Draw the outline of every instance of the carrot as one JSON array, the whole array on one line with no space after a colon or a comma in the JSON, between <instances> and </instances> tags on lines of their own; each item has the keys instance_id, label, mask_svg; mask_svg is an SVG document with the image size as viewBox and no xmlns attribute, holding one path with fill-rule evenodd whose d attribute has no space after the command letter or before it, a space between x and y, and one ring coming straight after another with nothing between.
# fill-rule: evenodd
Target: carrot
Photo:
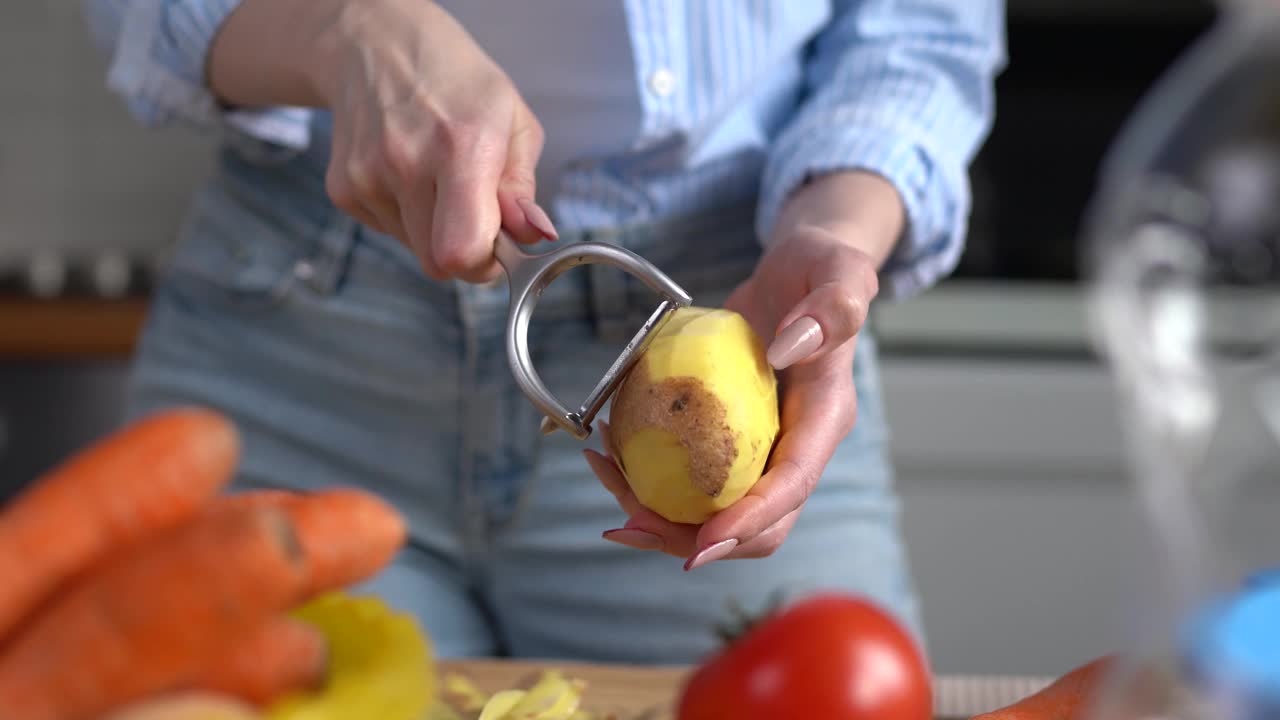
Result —
<instances>
[{"instance_id":1,"label":"carrot","mask_svg":"<svg viewBox=\"0 0 1280 720\"><path fill-rule=\"evenodd\" d=\"M1112 656L1104 656L1076 668L1055 680L1049 685L1039 691L1003 708L977 716L972 720L1083 720L1084 714L1089 710L1096 691L1113 664Z\"/></svg>"},{"instance_id":2,"label":"carrot","mask_svg":"<svg viewBox=\"0 0 1280 720\"><path fill-rule=\"evenodd\" d=\"M268 619L228 651L216 656L204 665L190 684L191 689L236 697L260 706L264 705L288 692L316 688L323 680L327 659L327 642L320 630L306 623L287 617L280 616Z\"/></svg>"},{"instance_id":3,"label":"carrot","mask_svg":"<svg viewBox=\"0 0 1280 720\"><path fill-rule=\"evenodd\" d=\"M247 508L240 512L208 515L114 559L63 592L0 652L0 707L6 720L80 720L178 686L195 676L203 663L248 635L266 619L290 608L305 580L298 541L287 515L271 508Z\"/></svg>"},{"instance_id":4,"label":"carrot","mask_svg":"<svg viewBox=\"0 0 1280 720\"><path fill-rule=\"evenodd\" d=\"M188 691L153 697L119 709L100 720L264 720L257 708L237 698L211 693Z\"/></svg>"},{"instance_id":5,"label":"carrot","mask_svg":"<svg viewBox=\"0 0 1280 720\"><path fill-rule=\"evenodd\" d=\"M117 549L170 529L195 515L231 477L239 454L238 438L231 424L213 412L197 409L177 409L146 417L85 449L41 477L0 511L0 641L63 582Z\"/></svg>"},{"instance_id":6,"label":"carrot","mask_svg":"<svg viewBox=\"0 0 1280 720\"><path fill-rule=\"evenodd\" d=\"M307 493L273 490L252 491L221 497L215 508L278 507L289 513L297 530L306 560L308 580L304 599L327 591L341 589L371 577L388 564L405 541L407 534L406 524L399 513L376 495L350 488L334 488Z\"/></svg>"}]
</instances>

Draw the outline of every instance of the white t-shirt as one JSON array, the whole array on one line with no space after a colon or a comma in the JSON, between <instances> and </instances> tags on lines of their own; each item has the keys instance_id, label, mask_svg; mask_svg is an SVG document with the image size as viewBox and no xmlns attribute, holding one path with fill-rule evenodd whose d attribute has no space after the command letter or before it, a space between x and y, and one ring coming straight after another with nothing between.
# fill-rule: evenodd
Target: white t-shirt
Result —
<instances>
[{"instance_id":1,"label":"white t-shirt","mask_svg":"<svg viewBox=\"0 0 1280 720\"><path fill-rule=\"evenodd\" d=\"M637 134L642 113L623 3L610 0L440 0L439 5L452 14L509 76L544 128L546 139L538 170L539 196L554 189L561 168L575 158L617 153L630 148Z\"/></svg>"}]
</instances>

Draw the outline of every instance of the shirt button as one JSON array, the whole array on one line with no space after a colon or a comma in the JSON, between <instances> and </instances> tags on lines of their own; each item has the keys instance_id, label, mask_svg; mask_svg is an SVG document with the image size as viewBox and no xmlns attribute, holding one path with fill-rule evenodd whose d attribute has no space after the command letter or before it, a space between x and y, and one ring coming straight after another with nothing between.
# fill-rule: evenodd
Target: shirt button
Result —
<instances>
[{"instance_id":1,"label":"shirt button","mask_svg":"<svg viewBox=\"0 0 1280 720\"><path fill-rule=\"evenodd\" d=\"M668 69L662 68L651 73L648 79L648 86L651 92L661 97L665 97L669 95L674 91L676 78L673 73Z\"/></svg>"},{"instance_id":2,"label":"shirt button","mask_svg":"<svg viewBox=\"0 0 1280 720\"><path fill-rule=\"evenodd\" d=\"M309 260L299 260L295 263L293 271L296 278L304 282L309 282L314 279L316 274L315 267Z\"/></svg>"}]
</instances>

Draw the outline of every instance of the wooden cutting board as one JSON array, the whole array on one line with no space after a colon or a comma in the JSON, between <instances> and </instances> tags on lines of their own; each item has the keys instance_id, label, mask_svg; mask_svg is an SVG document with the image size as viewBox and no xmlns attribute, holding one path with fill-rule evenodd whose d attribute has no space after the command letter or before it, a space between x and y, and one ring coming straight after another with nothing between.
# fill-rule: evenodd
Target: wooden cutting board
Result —
<instances>
[{"instance_id":1,"label":"wooden cutting board","mask_svg":"<svg viewBox=\"0 0 1280 720\"><path fill-rule=\"evenodd\" d=\"M555 661L547 662L478 659L441 662L442 672L461 672L486 693L514 687L528 687L544 669L557 669L570 677L586 681L583 708L596 715L615 720L675 720L675 707L688 668L617 665L602 665ZM966 720L976 714L1004 706L1041 689L1052 681L1052 677L1020 676L939 675L934 678L934 707L936 720Z\"/></svg>"},{"instance_id":2,"label":"wooden cutting board","mask_svg":"<svg viewBox=\"0 0 1280 720\"><path fill-rule=\"evenodd\" d=\"M620 720L675 720L675 702L686 673L685 668L617 665L606 666L569 662L543 662L496 660L453 660L441 662L441 672L458 672L468 677L482 690L489 694L506 688L525 687L545 669L557 669L569 677L585 681L587 685L583 697L583 709L601 716L615 715Z\"/></svg>"}]
</instances>

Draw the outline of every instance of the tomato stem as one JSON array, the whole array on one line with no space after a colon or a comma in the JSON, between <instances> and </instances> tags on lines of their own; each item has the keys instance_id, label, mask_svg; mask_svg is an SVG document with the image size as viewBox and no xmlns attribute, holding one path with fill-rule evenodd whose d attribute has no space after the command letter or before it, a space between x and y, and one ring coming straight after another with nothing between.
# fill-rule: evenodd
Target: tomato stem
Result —
<instances>
[{"instance_id":1,"label":"tomato stem","mask_svg":"<svg viewBox=\"0 0 1280 720\"><path fill-rule=\"evenodd\" d=\"M753 614L747 611L736 597L731 596L726 601L728 620L714 625L714 632L724 645L730 645L747 634L759 624L777 613L785 604L787 600L786 592L781 588L775 588L769 595L762 609Z\"/></svg>"}]
</instances>

